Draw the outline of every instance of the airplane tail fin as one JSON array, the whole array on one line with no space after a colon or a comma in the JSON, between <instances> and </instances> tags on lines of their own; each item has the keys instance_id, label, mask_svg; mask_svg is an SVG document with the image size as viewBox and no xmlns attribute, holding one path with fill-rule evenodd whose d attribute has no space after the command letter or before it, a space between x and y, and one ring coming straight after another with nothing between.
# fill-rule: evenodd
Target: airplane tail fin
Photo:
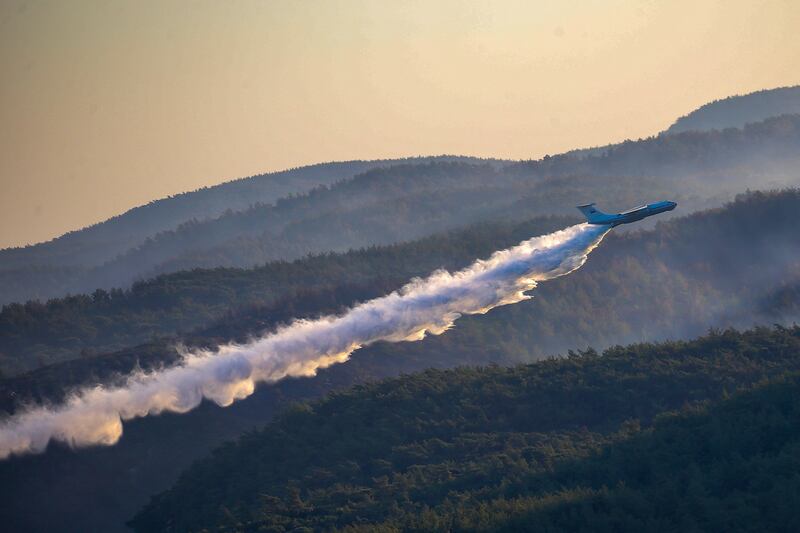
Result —
<instances>
[{"instance_id":1,"label":"airplane tail fin","mask_svg":"<svg viewBox=\"0 0 800 533\"><path fill-rule=\"evenodd\" d=\"M597 223L602 222L603 219L609 215L600 211L596 209L594 203L587 204L578 206L577 205L577 209L579 209L587 219L588 223Z\"/></svg>"}]
</instances>

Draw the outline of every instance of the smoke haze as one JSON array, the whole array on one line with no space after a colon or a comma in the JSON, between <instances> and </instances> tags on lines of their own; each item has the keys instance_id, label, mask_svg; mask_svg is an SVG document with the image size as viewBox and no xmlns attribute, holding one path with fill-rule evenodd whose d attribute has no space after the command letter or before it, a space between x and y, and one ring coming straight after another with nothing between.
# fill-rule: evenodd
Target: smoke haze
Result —
<instances>
[{"instance_id":1,"label":"smoke haze","mask_svg":"<svg viewBox=\"0 0 800 533\"><path fill-rule=\"evenodd\" d=\"M122 435L122 421L164 412L184 413L198 406L204 397L224 407L253 393L256 383L277 381L288 376L314 376L319 369L346 361L355 349L380 341L396 342L422 340L428 333L436 335L446 332L462 314L482 314L496 307L519 302L530 297L524 293L534 288L537 283L570 273L584 264L588 255L601 241L610 227L580 224L546 235L533 238L509 249L496 252L487 260L479 260L469 267L456 273L439 270L426 278L413 280L403 288L386 296L360 304L339 316L327 316L312 320L299 320L245 344L226 344L214 350L195 350L186 352L180 365L157 372L132 375L124 386L111 388L99 386L82 390L58 408L37 407L11 417L0 428L0 459L15 454L43 452L51 440L59 440L72 446L109 445L116 443Z\"/></svg>"}]
</instances>

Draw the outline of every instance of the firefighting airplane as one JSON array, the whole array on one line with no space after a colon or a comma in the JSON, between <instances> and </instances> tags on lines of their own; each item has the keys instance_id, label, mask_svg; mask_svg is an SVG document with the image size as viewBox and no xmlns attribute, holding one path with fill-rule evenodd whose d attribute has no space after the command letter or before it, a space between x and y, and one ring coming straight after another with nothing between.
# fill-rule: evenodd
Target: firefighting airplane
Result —
<instances>
[{"instance_id":1,"label":"firefighting airplane","mask_svg":"<svg viewBox=\"0 0 800 533\"><path fill-rule=\"evenodd\" d=\"M644 205L616 214L606 214L596 209L594 203L577 206L587 219L588 224L617 226L623 224L632 223L657 214L672 210L677 206L676 202L668 201L662 201L655 203Z\"/></svg>"}]
</instances>

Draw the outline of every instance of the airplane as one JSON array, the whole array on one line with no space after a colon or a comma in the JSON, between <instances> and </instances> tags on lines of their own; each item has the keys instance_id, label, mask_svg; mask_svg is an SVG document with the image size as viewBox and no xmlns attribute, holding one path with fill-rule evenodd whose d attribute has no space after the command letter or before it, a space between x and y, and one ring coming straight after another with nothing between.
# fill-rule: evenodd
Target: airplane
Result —
<instances>
[{"instance_id":1,"label":"airplane","mask_svg":"<svg viewBox=\"0 0 800 533\"><path fill-rule=\"evenodd\" d=\"M588 224L601 225L609 225L613 227L620 225L638 221L653 215L672 210L677 206L677 202L667 201L662 201L655 203L644 205L616 214L606 214L596 209L594 203L576 206L587 219Z\"/></svg>"}]
</instances>

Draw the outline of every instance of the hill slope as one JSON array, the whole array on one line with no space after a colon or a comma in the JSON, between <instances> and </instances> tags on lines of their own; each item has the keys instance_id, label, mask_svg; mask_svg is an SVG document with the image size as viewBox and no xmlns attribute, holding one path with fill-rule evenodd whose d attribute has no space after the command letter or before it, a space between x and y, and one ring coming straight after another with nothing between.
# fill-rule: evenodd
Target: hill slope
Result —
<instances>
[{"instance_id":1,"label":"hill slope","mask_svg":"<svg viewBox=\"0 0 800 533\"><path fill-rule=\"evenodd\" d=\"M271 203L287 195L301 193L323 184L336 182L380 165L380 162L359 162L327 163L244 178L153 201L100 223L68 233L53 240L29 246L0 250L0 260L5 268L38 265L96 265L112 258L128 249L144 242L147 237L166 230L173 229L185 221L196 219L216 218L228 210L240 211L258 203Z\"/></svg>"},{"instance_id":2,"label":"hill slope","mask_svg":"<svg viewBox=\"0 0 800 533\"><path fill-rule=\"evenodd\" d=\"M670 134L692 131L722 130L728 128L740 128L747 124L786 114L795 114L800 113L800 86L793 86L759 91L743 95L732 96L708 103L680 118L663 133Z\"/></svg>"},{"instance_id":3,"label":"hill slope","mask_svg":"<svg viewBox=\"0 0 800 533\"><path fill-rule=\"evenodd\" d=\"M324 401L296 407L265 428L219 449L184 473L174 488L156 497L132 522L137 531L272 531L345 529L350 531L521 530L573 531L580 529L623 531L691 529L745 531L799 524L792 511L800 484L800 465L794 455L800 443L800 377L795 376L705 409L689 410L677 416L656 415L688 405L725 398L727 392L800 366L800 328L712 334L696 341L611 349L600 356L592 351L512 369L489 368L430 371L332 395Z\"/></svg>"},{"instance_id":4,"label":"hill slope","mask_svg":"<svg viewBox=\"0 0 800 533\"><path fill-rule=\"evenodd\" d=\"M443 156L439 157L325 163L243 178L154 201L102 222L64 235L53 240L29 246L0 250L0 280L13 280L1 283L0 303L59 295L76 289L69 284L88 270L142 245L157 234L174 230L183 224L195 224L202 221L213 220L228 213L242 211L257 205L270 205L282 198L304 193L318 187L342 181L369 170L404 162L478 160L469 158ZM14 279L28 284L28 292L14 286ZM66 285L59 290L59 284Z\"/></svg>"},{"instance_id":5,"label":"hill slope","mask_svg":"<svg viewBox=\"0 0 800 533\"><path fill-rule=\"evenodd\" d=\"M440 161L375 169L348 180L315 189L306 194L203 221L189 222L175 229L161 233L107 263L92 268L60 267L22 268L0 271L0 301L25 300L32 295L42 297L128 286L134 279L198 267L234 266L249 267L272 260L298 258L304 255L414 239L467 224L500 219L517 221L529 219L531 215L572 214L574 204L593 199L609 210L622 209L656 198L673 198L689 211L719 204L746 189L798 184L797 166L800 156L800 115L791 115L725 132L687 133L623 143L597 156L580 157L567 155L511 164Z\"/></svg>"}]
</instances>

